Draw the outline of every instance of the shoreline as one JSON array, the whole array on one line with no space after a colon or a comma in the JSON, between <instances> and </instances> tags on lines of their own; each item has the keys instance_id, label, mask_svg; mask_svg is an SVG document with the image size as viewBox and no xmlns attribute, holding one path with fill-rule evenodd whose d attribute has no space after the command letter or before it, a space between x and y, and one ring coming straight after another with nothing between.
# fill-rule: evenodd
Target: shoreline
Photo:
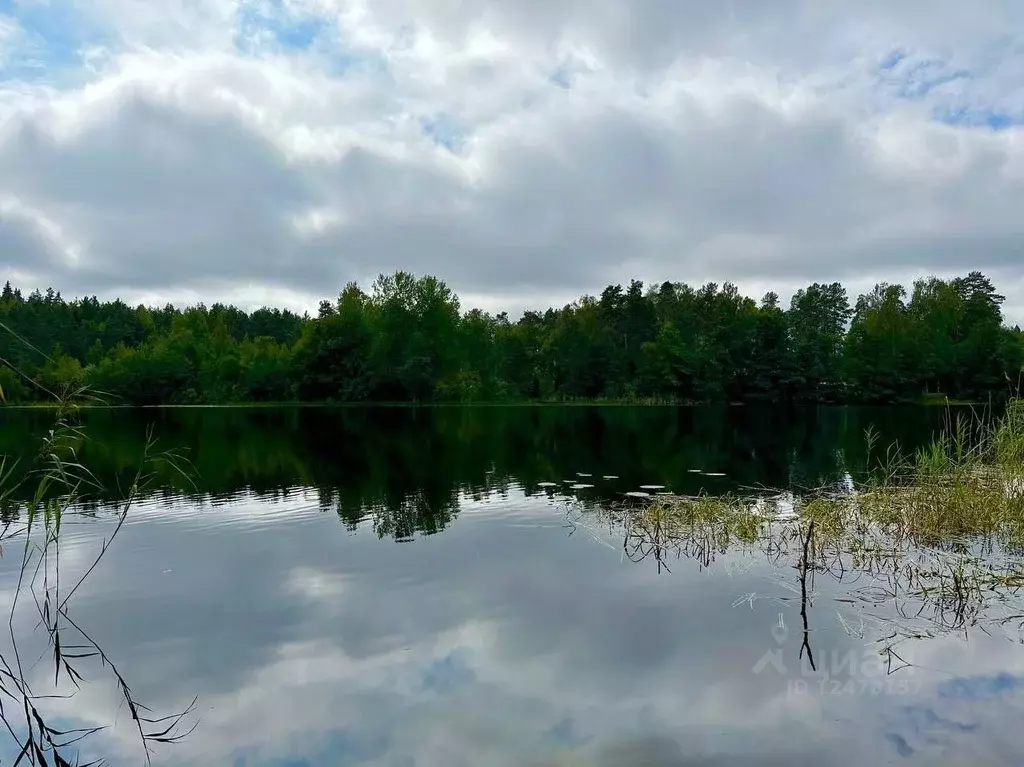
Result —
<instances>
[{"instance_id":1,"label":"shoreline","mask_svg":"<svg viewBox=\"0 0 1024 767\"><path fill-rule=\"evenodd\" d=\"M812 408L875 407L984 407L990 404L983 401L923 398L918 400L884 403L842 402L838 403L786 402L761 401L755 402L650 402L622 400L560 401L555 400L515 401L418 402L311 402L305 401L200 403L202 404L158 404L152 405L73 403L66 405L51 402L7 403L0 405L0 410L37 410L50 411L65 407L83 410L112 410L121 409L144 410L179 409L291 409L425 408L492 407L545 408L560 407L655 408L685 408L714 407L728 409L747 407Z\"/></svg>"}]
</instances>

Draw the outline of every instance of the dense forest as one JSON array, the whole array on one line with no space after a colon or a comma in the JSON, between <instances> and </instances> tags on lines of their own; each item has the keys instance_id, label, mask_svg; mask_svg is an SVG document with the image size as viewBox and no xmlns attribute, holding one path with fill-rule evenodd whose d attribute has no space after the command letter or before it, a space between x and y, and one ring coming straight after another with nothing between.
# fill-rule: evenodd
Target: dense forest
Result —
<instances>
[{"instance_id":1,"label":"dense forest","mask_svg":"<svg viewBox=\"0 0 1024 767\"><path fill-rule=\"evenodd\" d=\"M1004 325L1000 297L989 279L977 271L953 280L933 278L916 281L911 290L882 283L853 303L840 283L812 285L795 293L787 309L773 292L756 301L742 295L729 283L696 288L680 283L614 285L559 309L525 313L519 320L461 309L457 296L440 279L400 272L377 278L368 292L350 283L334 301L322 300L315 318L266 307L250 313L225 305L151 308L86 298L69 301L53 290L25 295L8 283L0 296L0 384L8 402L44 400L65 387L80 384L116 403L163 404L299 401L319 402L546 401L604 399L676 402L893 402L939 394L958 399L1001 397L1016 391L1024 361L1024 333Z\"/></svg>"}]
</instances>

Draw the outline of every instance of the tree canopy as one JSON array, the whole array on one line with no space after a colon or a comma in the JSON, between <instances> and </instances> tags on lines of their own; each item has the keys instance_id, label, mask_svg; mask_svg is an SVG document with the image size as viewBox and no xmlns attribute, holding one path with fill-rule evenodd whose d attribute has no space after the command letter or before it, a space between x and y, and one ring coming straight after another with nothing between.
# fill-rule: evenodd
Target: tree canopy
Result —
<instances>
[{"instance_id":1,"label":"tree canopy","mask_svg":"<svg viewBox=\"0 0 1024 767\"><path fill-rule=\"evenodd\" d=\"M322 300L315 318L267 307L248 313L228 305L150 308L90 297L67 301L54 290L27 295L6 283L0 298L0 385L8 401L33 401L63 386L82 384L117 401L135 404L171 404L253 402L400 402L618 399L675 402L897 402L938 394L959 399L999 397L1016 391L1024 361L1024 334L1003 324L1002 297L980 271L950 280L931 278L917 281L911 289L882 283L853 303L840 283L814 284L798 291L785 309L774 292L755 302L730 284L695 287L680 283L614 285L561 308L526 312L518 321L462 308L457 295L439 278L399 272L378 277L368 291L349 283L333 301Z\"/></svg>"}]
</instances>

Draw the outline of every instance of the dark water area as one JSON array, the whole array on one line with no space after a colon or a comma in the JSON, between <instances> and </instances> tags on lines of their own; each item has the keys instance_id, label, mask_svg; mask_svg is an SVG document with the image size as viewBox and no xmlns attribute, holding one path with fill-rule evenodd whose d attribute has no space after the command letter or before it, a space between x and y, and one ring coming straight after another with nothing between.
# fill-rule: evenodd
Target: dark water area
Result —
<instances>
[{"instance_id":1,"label":"dark water area","mask_svg":"<svg viewBox=\"0 0 1024 767\"><path fill-rule=\"evenodd\" d=\"M180 449L194 465L194 485L157 464L155 491L143 499L72 605L76 621L90 632L155 715L174 712L198 696L195 730L181 743L155 749L155 765L442 767L512 765L996 765L1024 763L1024 741L1018 723L1024 710L1024 650L1014 634L935 628L901 644L897 655L880 653L878 610L852 597L863 585L775 564L759 552L731 548L704 559L681 556L666 567L624 555L622 535L595 510L644 485L663 485L673 492L718 494L764 488L793 491L847 482L869 463L864 432L870 425L907 451L925 443L941 425L946 412L928 408L773 410L726 408L525 407L409 409L201 409L89 411L78 455L107 489L131 479L150 425L161 449ZM63 728L117 724L82 742L82 757L105 756L111 765L139 765L142 758L114 686L84 683L76 696L53 704ZM109 492L62 529L61 558L69 579L89 565L113 528ZM0 454L28 456L52 413L0 411ZM0 561L0 588L9 599L15 588L17 558L7 543Z\"/></svg>"},{"instance_id":2,"label":"dark water area","mask_svg":"<svg viewBox=\"0 0 1024 767\"><path fill-rule=\"evenodd\" d=\"M91 410L80 415L89 437L79 447L79 455L109 491L125 485L136 471L149 428L157 439L156 451L171 450L187 458L193 470L189 481L167 466L153 466L160 475L158 485L169 500L186 496L227 504L239 493L274 502L298 490L316 490L323 505L353 525L369 514L400 514L393 534L399 537L442 530L458 513L464 493L483 501L489 494L536 493L546 481L568 486L566 481L595 484L587 498L615 498L644 484L660 484L680 494L745 492L760 488L798 491L841 482L849 474L858 475L891 444L908 453L930 440L951 416L944 408L795 408L545 407L337 408L195 408ZM29 457L54 418L46 410L0 411L0 454ZM874 459L869 457L865 432L870 427L879 433Z\"/></svg>"}]
</instances>

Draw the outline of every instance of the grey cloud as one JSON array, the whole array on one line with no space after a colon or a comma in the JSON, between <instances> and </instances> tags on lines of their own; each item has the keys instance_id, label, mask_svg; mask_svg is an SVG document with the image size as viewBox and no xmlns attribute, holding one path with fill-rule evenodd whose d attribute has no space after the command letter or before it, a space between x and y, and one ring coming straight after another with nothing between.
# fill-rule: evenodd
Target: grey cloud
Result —
<instances>
[{"instance_id":1,"label":"grey cloud","mask_svg":"<svg viewBox=\"0 0 1024 767\"><path fill-rule=\"evenodd\" d=\"M1024 227L1017 212L1024 197L1020 149L980 131L954 131L908 116L904 126L875 125L879 112L906 109L864 64L813 52L842 40L864 42L874 52L904 47L917 57L922 41L948 46L952 21L963 25L965 48L981 50L1021 11L999 3L969 18L949 2L912 29L919 6L869 5L880 32L872 34L841 10L794 0L773 8L748 0L716 5L651 3L464 3L446 11L437 5L373 3L368 19L396 30L414 10L437 37L467 41L481 22L522 50L532 67L555 63L553 46L562 33L591 45L608 70L587 75L578 92L536 82L509 64L512 55L468 64L433 54L392 61L391 80L343 87L317 72L300 88L299 68L277 78L279 63L211 59L207 78L183 70L150 87L145 75L114 85L105 100L63 105L78 110L85 126L58 141L47 134L50 112L23 110L10 120L0 140L0 192L36 207L86 248L82 263L72 265L21 220L3 219L3 262L69 294L194 290L208 300L232 300L231 285L281 286L314 300L336 294L345 282L400 268L437 274L457 289L501 305L503 296L593 293L620 279L799 283L818 279L891 280L894 274L986 268L1010 276ZM486 120L466 126L470 137L460 157L448 159L410 126L436 114L440 104L459 105L461 85L486 96ZM670 93L661 68L679 54L724 55L734 42L753 62L747 70L726 67L685 93ZM318 159L289 154L286 132L332 128L350 133L348 151ZM782 109L776 96L731 94L728 87L746 72L766 89L776 82L800 95L804 107ZM292 217L332 207L342 216L340 226L300 236ZM240 95L259 119L223 107L220 91ZM452 73L443 87L417 74L417 62ZM879 154L878 141L905 132L892 156ZM495 69L488 91L474 68ZM773 66L796 67L776 79ZM1011 295L1011 314L1024 304Z\"/></svg>"},{"instance_id":2,"label":"grey cloud","mask_svg":"<svg viewBox=\"0 0 1024 767\"><path fill-rule=\"evenodd\" d=\"M9 212L0 211L0 252L5 254L5 263L7 267L16 270L39 274L45 273L50 275L59 274L67 267L63 254L46 239L32 222L21 216L13 215Z\"/></svg>"},{"instance_id":3,"label":"grey cloud","mask_svg":"<svg viewBox=\"0 0 1024 767\"><path fill-rule=\"evenodd\" d=\"M627 4L618 0L525 0L516 4L493 0L444 4L423 0L381 0L373 4L374 16L389 23L412 18L458 43L466 39L475 23L483 23L509 34L524 46L553 46L564 37L585 44L609 58L617 67L656 71L683 55L726 57L781 66L792 72L864 56L873 56L900 49L911 52L922 49L939 56L959 46L971 50L990 47L1008 29L1019 28L1024 19L1024 10L1010 0L994 0L976 8L953 0L935 2L870 0L854 5L803 0L785 0L769 4L751 0L725 0L721 2L641 0Z\"/></svg>"},{"instance_id":4,"label":"grey cloud","mask_svg":"<svg viewBox=\"0 0 1024 767\"><path fill-rule=\"evenodd\" d=\"M829 264L836 278L855 268L982 266L1003 264L1023 233L1013 212L1022 197L1020 185L1000 180L1001 157L982 151L966 172L950 179L913 183L879 176L850 131L836 120L787 121L761 104L739 101L724 120L692 107L679 110L679 124L671 129L618 110L551 122L549 137L562 160L553 160L548 150L507 143L499 151L497 175L478 191L427 166L415 167L358 147L336 162L314 167L287 162L278 148L234 118L195 115L136 96L121 104L111 120L96 124L64 146L26 122L0 160L8 184L85 241L89 258L71 275L50 259L46 271L65 292L113 283L140 289L236 280L279 284L311 294L332 293L348 280L400 268L440 274L458 289L484 293L541 286L595 291L623 259L642 258L652 267L647 279L795 278ZM770 260L730 251L709 265L697 255L701 246L723 233L776 242ZM291 229L290 216L339 202L348 222L305 242ZM861 232L879 221L913 217L923 211L955 231L867 238Z\"/></svg>"},{"instance_id":5,"label":"grey cloud","mask_svg":"<svg viewBox=\"0 0 1024 767\"><path fill-rule=\"evenodd\" d=\"M222 277L244 280L253 274L287 283L292 279L291 258L295 245L287 230L289 213L301 210L311 198L311 189L301 176L289 170L278 151L233 119L188 113L138 94L129 94L114 106L108 119L99 119L68 142L55 140L25 117L0 154L0 171L5 183L83 240L88 254L74 275L53 275L60 284L74 280L76 287L124 284L145 288ZM313 266L312 280L319 278Z\"/></svg>"}]
</instances>

